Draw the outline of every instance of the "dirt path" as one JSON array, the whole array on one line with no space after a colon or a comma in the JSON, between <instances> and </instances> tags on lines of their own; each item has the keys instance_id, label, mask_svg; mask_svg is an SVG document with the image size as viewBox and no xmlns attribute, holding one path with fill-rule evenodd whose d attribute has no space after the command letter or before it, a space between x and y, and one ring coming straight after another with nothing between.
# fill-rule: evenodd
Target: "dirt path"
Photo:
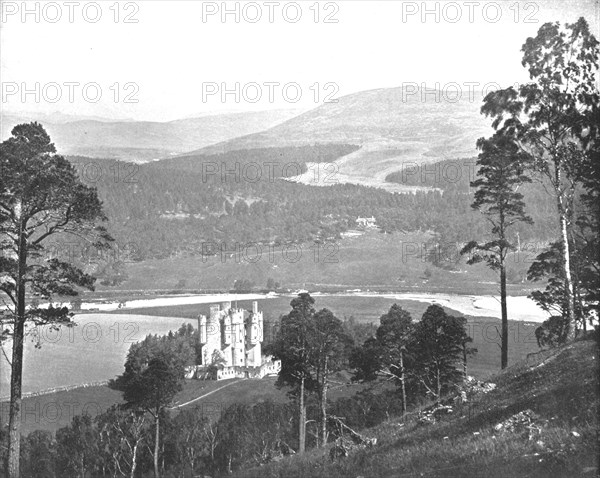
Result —
<instances>
[{"instance_id":1,"label":"dirt path","mask_svg":"<svg viewBox=\"0 0 600 478\"><path fill-rule=\"evenodd\" d=\"M176 409L184 407L188 405L206 397L214 393L241 381L245 380L247 379L239 379L225 385L193 399L186 402L169 408L170 409Z\"/></svg>"}]
</instances>

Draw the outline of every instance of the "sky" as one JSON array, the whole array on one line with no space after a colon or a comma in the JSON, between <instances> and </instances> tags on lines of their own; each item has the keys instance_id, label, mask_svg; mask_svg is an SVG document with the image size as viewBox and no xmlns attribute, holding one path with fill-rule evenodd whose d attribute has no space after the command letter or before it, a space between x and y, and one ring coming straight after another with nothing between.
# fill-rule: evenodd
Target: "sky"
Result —
<instances>
[{"instance_id":1,"label":"sky","mask_svg":"<svg viewBox=\"0 0 600 478\"><path fill-rule=\"evenodd\" d=\"M468 90L526 82L528 77L521 63L520 49L527 37L534 36L541 25L549 21L573 22L583 15L599 39L599 0L426 2L354 0L326 1L219 2L146 0L133 2L108 0L95 2L77 1L72 2L0 1L0 76L2 84L2 114L22 111L45 114L58 111L64 114L153 121L164 121L223 112L288 108L308 109L347 94L365 90L417 84L431 88Z\"/></svg>"}]
</instances>

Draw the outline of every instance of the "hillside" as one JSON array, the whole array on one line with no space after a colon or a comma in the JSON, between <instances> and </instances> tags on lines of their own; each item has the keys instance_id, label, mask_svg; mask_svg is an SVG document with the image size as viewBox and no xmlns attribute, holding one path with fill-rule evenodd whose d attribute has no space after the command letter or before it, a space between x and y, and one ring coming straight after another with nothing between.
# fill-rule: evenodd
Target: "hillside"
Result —
<instances>
[{"instance_id":1,"label":"hillside","mask_svg":"<svg viewBox=\"0 0 600 478\"><path fill-rule=\"evenodd\" d=\"M414 194L393 194L382 189L351 184L331 184L326 188L314 187L289 181L285 174L306 167L307 163L326 163L355 155L358 147L350 144L318 144L294 147L263 148L210 155L189 155L137 166L127 163L81 157L70 157L86 183L97 188L110 221L108 227L120 247L135 243L137 260L200 254L203 242L224 243L229 249L251 242L266 244L297 243L318 240L338 241L340 234L355 228L357 217L375 217L377 226L384 231L433 231L440 235L440 243L450 244L481 237L487 230L486 220L469 206L472 200L468 174L461 176L458 181L442 178L435 183L436 188L422 187ZM528 210L536 223L532 226L516 225L521 241L544 240L555 237L556 222L552 204L542 186L536 183L527 187ZM430 167L443 171L452 167L453 160L431 164ZM393 183L400 188L415 189L414 184ZM321 169L320 181L326 181L327 172Z\"/></svg>"},{"instance_id":2,"label":"hillside","mask_svg":"<svg viewBox=\"0 0 600 478\"><path fill-rule=\"evenodd\" d=\"M359 289L404 291L469 293L478 294L497 294L497 274L482 264L467 266L464 259L458 262L453 270L434 268L424 260L425 246L431 235L414 233L406 234L399 233L383 234L377 231L357 231L355 236L344 237L320 246L314 243L305 243L298 246L299 257L288 260L280 247L272 249L272 254L265 246L259 253L250 248L242 254L219 254L209 257L196 256L192 257L185 256L131 263L127 265L128 278L116 288L98 284L99 293L103 295L109 290L118 295L118 290L160 290L192 293L199 290L231 290L238 279L251 281L257 289L264 289L270 277L279 284L282 289L336 290ZM521 282L536 252L532 250L509 256L509 290L512 295L526 294L535 284Z\"/></svg>"},{"instance_id":3,"label":"hillside","mask_svg":"<svg viewBox=\"0 0 600 478\"><path fill-rule=\"evenodd\" d=\"M375 447L356 450L345 458L330 459L329 449L308 452L304 457L288 457L260 468L243 470L234 475L240 478L369 477L529 477L598 476L597 452L598 368L598 349L595 340L574 342L561 348L532 355L528 359L507 369L489 380L497 386L495 390L477 396L469 403L440 418L435 424L418 424L415 415L389 420L374 428L361 431L364 436L378 438Z\"/></svg>"},{"instance_id":4,"label":"hillside","mask_svg":"<svg viewBox=\"0 0 600 478\"><path fill-rule=\"evenodd\" d=\"M452 91L419 90L414 92L401 87L364 91L339 98L337 102L327 103L267 130L207 147L197 152L203 155L238 150L271 147L296 146L317 143L345 143L361 145L360 150L337 161L339 182L349 183L380 187L395 192L408 190L396 184L388 184L385 179L387 175L402 168L402 163L424 164L451 158L468 158L476 155L475 142L479 137L490 134L489 122L479 114L483 93L463 91L458 99ZM296 179L305 183L311 179L309 175Z\"/></svg>"},{"instance_id":5,"label":"hillside","mask_svg":"<svg viewBox=\"0 0 600 478\"><path fill-rule=\"evenodd\" d=\"M341 97L335 102L326 103L262 132L231 140L202 149L199 154L211 154L235 150L269 147L296 146L317 143L334 143L369 144L380 142L382 146L386 143L390 150L400 151L402 146L414 145L406 153L419 151L421 145L428 156L442 158L446 152L452 157L459 153L472 154L478 132L484 131L489 122L479 115L482 98L481 92L476 92L470 99L466 90L457 102L448 94L431 90L420 90L413 93L401 87L363 91Z\"/></svg>"},{"instance_id":6,"label":"hillside","mask_svg":"<svg viewBox=\"0 0 600 478\"><path fill-rule=\"evenodd\" d=\"M140 163L167 157L266 129L290 118L297 114L296 110L287 109L267 111L217 114L165 122L135 121L112 121L97 119L89 119L64 121L62 117L48 117L50 121L40 120L47 130L60 153L74 155L83 155L91 157L110 158ZM5 139L16 124L37 120L38 117L3 115L0 133L0 138Z\"/></svg>"}]
</instances>

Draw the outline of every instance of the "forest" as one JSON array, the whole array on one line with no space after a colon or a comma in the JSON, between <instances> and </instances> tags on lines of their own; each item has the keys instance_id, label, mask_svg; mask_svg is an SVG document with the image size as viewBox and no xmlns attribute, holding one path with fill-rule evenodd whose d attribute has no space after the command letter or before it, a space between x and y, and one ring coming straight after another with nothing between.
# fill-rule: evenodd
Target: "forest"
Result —
<instances>
[{"instance_id":1,"label":"forest","mask_svg":"<svg viewBox=\"0 0 600 478\"><path fill-rule=\"evenodd\" d=\"M279 174L286 168L273 166L257 181L248 181L240 164L299 164L304 171L308 162L328 162L356 150L352 145L315 145L310 147L274 148L228 152L221 155L176 158L143 165L79 157L69 157L85 184L96 187L109 219L108 229L115 238L117 247L128 250L128 261L202 254L202 243L210 242L225 243L232 251L237 243L279 244L338 239L341 233L356 227L356 218L374 216L381 232L431 231L440 243L463 243L475 237L483 237L486 230L485 219L470 208L473 192L467 167L457 176L437 175L433 178L414 175L403 178L401 173L389 175L388 181L421 186L422 190L405 194L391 193L381 189L349 184L336 184L320 187L289 182ZM542 184L525 185L529 213L534 219L534 225L521 225L515 229L521 241L550 240L556 237L557 228ZM458 162L444 161L427 167L443 169ZM289 168L296 175L299 168ZM223 177L220 171L231 171Z\"/></svg>"}]
</instances>

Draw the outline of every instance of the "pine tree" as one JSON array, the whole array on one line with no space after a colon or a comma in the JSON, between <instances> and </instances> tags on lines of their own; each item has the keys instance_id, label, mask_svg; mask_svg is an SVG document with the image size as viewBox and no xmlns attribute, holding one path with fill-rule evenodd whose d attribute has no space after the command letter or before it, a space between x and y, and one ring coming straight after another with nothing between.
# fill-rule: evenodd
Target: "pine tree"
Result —
<instances>
[{"instance_id":1,"label":"pine tree","mask_svg":"<svg viewBox=\"0 0 600 478\"><path fill-rule=\"evenodd\" d=\"M9 426L8 478L20 477L19 466L21 431L21 408L24 340L28 324L43 325L71 324L72 314L67 307L31 307L26 304L26 293L32 293L52 304L52 296L76 296L81 288L93 289L95 280L71 263L50 257L50 239L57 241L70 237L77 237L98 248L107 248L112 239L100 224L106 220L96 190L83 184L71 163L56 153L55 147L42 125L36 122L14 126L11 137L0 144L0 291L7 296L9 308L0 312L0 342L12 338Z\"/></svg>"},{"instance_id":2,"label":"pine tree","mask_svg":"<svg viewBox=\"0 0 600 478\"><path fill-rule=\"evenodd\" d=\"M525 214L525 205L522 194L517 190L524 184L532 180L524 174L528 156L521 152L516 144L509 138L498 133L488 139L479 139L478 146L481 151L477 163L479 167L477 174L478 178L471 184L476 190L472 207L484 214L491 226L492 239L486 243L470 242L462 249L461 254L471 254L467 263L472 264L483 261L492 269L499 272L500 278L501 313L501 369L506 368L508 363L508 316L506 296L506 258L509 251L515 248L508 239L508 230L518 222L532 223L531 218Z\"/></svg>"}]
</instances>

